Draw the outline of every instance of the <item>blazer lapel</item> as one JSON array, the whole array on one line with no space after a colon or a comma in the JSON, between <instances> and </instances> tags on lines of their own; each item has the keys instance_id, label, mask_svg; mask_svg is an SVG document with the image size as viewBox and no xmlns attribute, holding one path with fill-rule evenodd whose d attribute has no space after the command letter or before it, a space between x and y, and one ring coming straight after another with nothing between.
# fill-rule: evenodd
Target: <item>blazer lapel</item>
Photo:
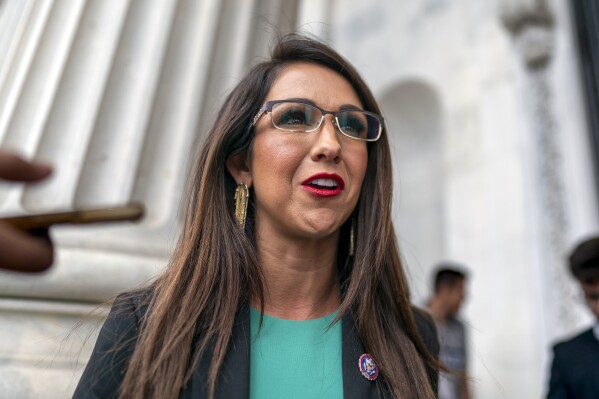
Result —
<instances>
[{"instance_id":1,"label":"blazer lapel","mask_svg":"<svg viewBox=\"0 0 599 399\"><path fill-rule=\"evenodd\" d=\"M342 335L343 339L342 346L342 362L343 384L344 399L351 399L378 398L384 396L379 394L380 387L382 387L382 375L373 381L366 379L361 373L359 367L359 359L362 354L366 353L363 345L358 336L353 319L352 314L346 314L342 320Z\"/></svg>"},{"instance_id":2,"label":"blazer lapel","mask_svg":"<svg viewBox=\"0 0 599 399\"><path fill-rule=\"evenodd\" d=\"M248 306L242 306L236 317L231 339L228 350L223 362L216 388L215 397L222 398L249 399L249 380L250 376L249 372L250 362L250 315ZM197 399L208 398L207 381L214 347L212 344L197 365L189 385L184 391L181 396L183 398L192 398Z\"/></svg>"},{"instance_id":3,"label":"blazer lapel","mask_svg":"<svg viewBox=\"0 0 599 399\"><path fill-rule=\"evenodd\" d=\"M250 368L250 311L249 306L243 306L237 315L228 352L224 360L216 391L215 398L236 398L245 399L249 398Z\"/></svg>"}]
</instances>

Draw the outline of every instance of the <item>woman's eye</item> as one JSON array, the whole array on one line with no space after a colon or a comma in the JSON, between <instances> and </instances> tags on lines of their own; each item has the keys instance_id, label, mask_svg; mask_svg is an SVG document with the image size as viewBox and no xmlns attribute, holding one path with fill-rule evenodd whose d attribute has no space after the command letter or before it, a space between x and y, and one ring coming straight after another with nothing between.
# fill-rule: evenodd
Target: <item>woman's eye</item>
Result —
<instances>
[{"instance_id":1,"label":"woman's eye","mask_svg":"<svg viewBox=\"0 0 599 399\"><path fill-rule=\"evenodd\" d=\"M340 127L343 131L348 134L356 135L356 136L361 134L366 130L366 126L361 119L353 117L345 118L341 121Z\"/></svg>"},{"instance_id":2,"label":"woman's eye","mask_svg":"<svg viewBox=\"0 0 599 399\"><path fill-rule=\"evenodd\" d=\"M291 111L287 111L279 115L277 123L283 125L303 125L306 121L306 117L304 112L299 110L295 110Z\"/></svg>"}]
</instances>

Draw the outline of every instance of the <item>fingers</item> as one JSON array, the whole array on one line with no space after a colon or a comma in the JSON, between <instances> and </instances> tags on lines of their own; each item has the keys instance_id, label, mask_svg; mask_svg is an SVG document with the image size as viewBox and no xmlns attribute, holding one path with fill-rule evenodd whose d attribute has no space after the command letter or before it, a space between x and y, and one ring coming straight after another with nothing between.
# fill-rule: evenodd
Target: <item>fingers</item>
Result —
<instances>
[{"instance_id":1,"label":"fingers","mask_svg":"<svg viewBox=\"0 0 599 399\"><path fill-rule=\"evenodd\" d=\"M31 162L24 159L18 155L12 152L0 149L0 179L15 181L29 182L41 180L50 175L52 171L52 167L47 164L39 162Z\"/></svg>"},{"instance_id":2,"label":"fingers","mask_svg":"<svg viewBox=\"0 0 599 399\"><path fill-rule=\"evenodd\" d=\"M37 237L30 233L16 229L0 221L0 269L30 272L36 272L45 270L53 263L53 247L48 238ZM41 180L48 176L52 171L51 166L40 162L31 162L10 151L0 149L0 179L13 181L30 182Z\"/></svg>"},{"instance_id":3,"label":"fingers","mask_svg":"<svg viewBox=\"0 0 599 399\"><path fill-rule=\"evenodd\" d=\"M53 248L51 243L47 237L37 237L33 235L15 228L5 223L0 223L0 269L27 272L38 272L46 270L52 264L53 258Z\"/></svg>"}]
</instances>

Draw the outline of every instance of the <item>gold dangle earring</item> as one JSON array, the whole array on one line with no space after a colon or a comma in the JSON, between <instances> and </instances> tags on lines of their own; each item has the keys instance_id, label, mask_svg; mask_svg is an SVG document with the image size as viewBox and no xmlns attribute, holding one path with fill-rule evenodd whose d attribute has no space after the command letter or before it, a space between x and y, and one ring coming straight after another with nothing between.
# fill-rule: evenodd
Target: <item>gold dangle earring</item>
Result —
<instances>
[{"instance_id":1,"label":"gold dangle earring","mask_svg":"<svg viewBox=\"0 0 599 399\"><path fill-rule=\"evenodd\" d=\"M247 208L248 204L249 192L248 188L242 181L236 187L234 199L235 199L235 214L237 221L242 229L244 229L247 215Z\"/></svg>"},{"instance_id":2,"label":"gold dangle earring","mask_svg":"<svg viewBox=\"0 0 599 399\"><path fill-rule=\"evenodd\" d=\"M356 221L355 217L352 217L351 222L350 236L349 249L349 256L354 256L355 252L355 237Z\"/></svg>"}]
</instances>

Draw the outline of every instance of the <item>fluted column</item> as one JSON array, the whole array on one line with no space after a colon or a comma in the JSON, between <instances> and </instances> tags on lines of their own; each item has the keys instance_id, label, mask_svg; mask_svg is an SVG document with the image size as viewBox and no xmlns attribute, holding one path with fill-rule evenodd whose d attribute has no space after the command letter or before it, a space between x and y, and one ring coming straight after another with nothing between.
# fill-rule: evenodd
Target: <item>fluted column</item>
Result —
<instances>
[{"instance_id":1,"label":"fluted column","mask_svg":"<svg viewBox=\"0 0 599 399\"><path fill-rule=\"evenodd\" d=\"M21 30L20 41L10 48L32 48L27 58L14 51L7 74L21 79L6 79L2 87L1 144L21 151L26 155L52 162L57 170L50 181L35 186L0 189L0 211L6 213L121 204L132 200L143 202L147 208L147 216L143 223L52 229L59 250L56 265L46 276L1 276L0 292L12 296L93 301L102 301L123 290L148 281L165 265L178 228L179 207L189 160L223 97L241 75L266 52L277 30L284 32L293 28L297 6L294 1L276 7L270 0L237 2L231 0L139 1L111 0L65 1L9 3L10 11L27 22L13 23L4 29Z\"/></svg>"},{"instance_id":2,"label":"fluted column","mask_svg":"<svg viewBox=\"0 0 599 399\"><path fill-rule=\"evenodd\" d=\"M46 274L33 276L0 272L0 396L60 398L69 396L88 357L97 331L88 327L70 330L82 316L94 328L100 324L108 309L104 305L92 315L85 316L96 305L127 289L147 283L166 265L180 225L180 207L190 160L226 94L251 65L261 61L276 34L288 32L296 26L298 1L250 0L6 0L0 3L0 146L12 148L28 157L46 160L55 165L55 174L46 182L31 186L0 185L0 214L111 205L137 201L145 203L147 214L142 223L52 228L52 236L57 248L56 265ZM62 341L71 330L70 341Z\"/></svg>"},{"instance_id":3,"label":"fluted column","mask_svg":"<svg viewBox=\"0 0 599 399\"><path fill-rule=\"evenodd\" d=\"M549 2L545 0L502 0L502 19L518 50L525 68L527 98L532 105L530 117L535 151L530 165L535 175L537 193L535 214L539 225L537 250L540 264L539 278L543 281L546 326L546 339L550 340L561 331L566 331L576 323L573 285L569 283L566 263L570 225L566 207L564 177L564 167L560 132L555 115L555 96L551 81L551 62L554 57L555 49L554 15Z\"/></svg>"}]
</instances>

